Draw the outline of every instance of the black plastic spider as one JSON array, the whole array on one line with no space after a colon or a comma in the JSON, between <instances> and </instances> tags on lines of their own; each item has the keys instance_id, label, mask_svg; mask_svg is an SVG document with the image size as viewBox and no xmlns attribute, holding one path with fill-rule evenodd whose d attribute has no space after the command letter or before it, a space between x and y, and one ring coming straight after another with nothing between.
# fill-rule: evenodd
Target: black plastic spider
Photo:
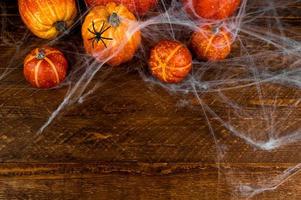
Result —
<instances>
[{"instance_id":1,"label":"black plastic spider","mask_svg":"<svg viewBox=\"0 0 301 200\"><path fill-rule=\"evenodd\" d=\"M99 32L95 30L95 25L94 21L92 21L92 25L93 31L88 28L88 31L94 35L94 37L93 37L87 40L90 40L88 41L92 40L92 45L93 49L94 47L95 40L97 44L100 40L107 49L107 47L105 43L104 40L114 40L111 38L103 37L102 34L107 31L107 30L111 28L111 26L108 27L104 29L105 22L103 21L102 27L101 28Z\"/></svg>"}]
</instances>

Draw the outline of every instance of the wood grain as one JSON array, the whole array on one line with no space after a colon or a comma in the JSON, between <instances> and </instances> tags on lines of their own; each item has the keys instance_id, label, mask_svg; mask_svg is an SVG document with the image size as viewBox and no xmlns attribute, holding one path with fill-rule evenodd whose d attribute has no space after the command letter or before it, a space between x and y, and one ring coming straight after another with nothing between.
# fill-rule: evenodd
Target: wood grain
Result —
<instances>
[{"instance_id":1,"label":"wood grain","mask_svg":"<svg viewBox=\"0 0 301 200\"><path fill-rule=\"evenodd\" d=\"M15 1L1 1L1 29L0 54L1 63L0 72L4 73L7 68L11 69L5 78L0 81L0 199L139 199L211 199L245 199L237 194L237 186L246 185L268 189L252 198L265 200L286 199L296 200L301 199L301 175L297 172L277 187L272 183L286 170L297 165L301 159L301 149L300 142L294 142L269 151L257 148L231 132L221 124L220 120L229 121L241 131L258 140L266 141L267 126L262 113L262 105L266 110L273 109L273 119L280 123L274 126L277 130L277 139L299 129L301 116L300 89L273 83L262 83L262 96L259 98L256 86L229 89L220 96L218 91L203 93L202 100L220 119L213 115L208 115L211 129L197 99L191 94L173 93L157 85L144 81L138 73L141 69L139 58L120 69L103 68L93 80L93 84L99 84L98 88L81 103L68 108L40 135L36 135L37 131L62 101L68 88L64 87L54 90L35 90L28 85L22 75L22 64L25 54L33 48L46 42L31 35L22 24L18 15ZM297 2L279 9L278 18L287 26L288 34L294 35L294 39L300 41L301 31L301 4ZM74 68L79 67L75 55L69 50L81 46L79 27L76 27L67 38L55 43L56 47L62 48ZM249 77L248 72L243 68L229 68L225 65L217 69L213 68L208 71L207 80L214 80L222 68L225 76ZM272 53L265 61L273 71L281 69L280 63L290 64L290 57L280 57ZM250 43L249 50L255 52L263 48L268 50L272 47L242 35ZM228 102L234 102L243 109L242 115L236 114ZM265 14L258 18L259 26L263 26L272 16ZM250 4L249 11L256 10L262 1L256 0ZM239 54L239 46L236 44L232 57ZM18 47L18 42L25 34L27 39ZM217 141L213 139L212 130L215 134ZM20 51L16 48L25 48Z\"/></svg>"}]
</instances>

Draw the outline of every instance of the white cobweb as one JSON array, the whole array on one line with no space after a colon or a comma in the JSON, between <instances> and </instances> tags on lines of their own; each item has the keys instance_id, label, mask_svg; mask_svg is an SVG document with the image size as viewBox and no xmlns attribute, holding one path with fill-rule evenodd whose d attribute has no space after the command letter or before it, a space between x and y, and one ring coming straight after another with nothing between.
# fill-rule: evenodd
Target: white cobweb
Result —
<instances>
[{"instance_id":1,"label":"white cobweb","mask_svg":"<svg viewBox=\"0 0 301 200\"><path fill-rule=\"evenodd\" d=\"M294 12L290 6L301 2L297 0L258 0L251 1L243 0L239 10L236 15L224 21L192 20L184 12L180 3L174 0L170 1L161 0L157 10L152 12L137 23L131 22L131 34L140 29L145 40L136 56L135 60L141 65L138 69L141 76L149 85L158 85L164 88L172 94L194 95L194 108L205 116L206 121L204 121L213 137L216 147L217 164L220 176L224 176L227 183L233 192L233 198L250 198L266 191L275 190L288 180L294 178L301 168L300 155L296 155L295 166L287 166L286 170L269 176L261 177L254 176L255 181L251 184L240 178L244 171L237 171L230 163L231 152L228 148L235 148L235 144L223 140L216 127L218 123L229 133L238 138L254 150L254 155L240 155L242 160L248 160L258 152L265 152L272 157L274 152L288 145L300 142L301 138L300 110L301 100L301 34L300 27L291 24L280 17L279 13ZM197 30L197 23L206 24L225 24L235 37L232 54L229 58L219 62L201 62L194 59L192 72L185 81L177 85L163 84L154 79L144 70L148 56L149 48L161 39L176 39L188 44L190 32ZM92 82L94 77L104 65L85 55L79 47L80 43L70 43L64 44L64 51L68 56L77 58L72 64L73 66L66 81L60 87L68 88L63 100L57 108L50 112L49 117L36 131L41 135L61 115L64 110L82 103L102 85L106 80L105 74L102 82ZM19 66L15 61L25 56L28 51L36 47L36 42L28 39L31 35L24 26L15 25L9 16L1 18L1 24L0 47L11 47L11 52L7 52L2 57L12 57L1 69L0 80L4 80ZM89 11L84 11L66 34L52 41L46 41L42 44L55 44L61 41L70 32L80 31L76 27L83 21L85 14ZM6 14L7 10L5 4L1 4L1 12ZM19 36L15 37L11 34L12 30L18 30ZM190 106L190 101L183 100L183 106ZM261 160L255 156L254 162ZM79 35L71 36L73 40ZM291 15L298 15L297 11ZM266 157L263 161L269 161Z\"/></svg>"}]
</instances>

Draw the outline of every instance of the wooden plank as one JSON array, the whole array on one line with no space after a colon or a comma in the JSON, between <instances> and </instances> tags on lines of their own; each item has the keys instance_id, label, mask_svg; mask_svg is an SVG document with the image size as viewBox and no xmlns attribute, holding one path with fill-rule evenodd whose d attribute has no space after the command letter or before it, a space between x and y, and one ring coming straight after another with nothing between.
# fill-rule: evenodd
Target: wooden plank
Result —
<instances>
[{"instance_id":1,"label":"wooden plank","mask_svg":"<svg viewBox=\"0 0 301 200\"><path fill-rule=\"evenodd\" d=\"M31 164L19 164L17 168L12 164L4 166L2 164L0 170L1 176L6 175L0 181L0 199L105 199L212 199L240 199L234 191L237 190L247 190L242 194L249 195L247 185L242 188L233 188L226 184L236 181L235 177L240 176L240 180L247 183L252 183L257 178L263 186L259 187L268 191L255 197L254 199L297 199L301 198L300 187L300 174L285 182L276 191L268 187L278 187L271 184L274 180L269 177L276 177L288 166L283 165L276 168L268 165L262 166L246 164L230 166L237 170L227 174L221 174L227 176L226 182L219 178L216 168L210 165L196 164L191 164L191 168L187 167L187 163L180 164L164 163L158 163L154 164L142 163L136 164L132 163L126 164L111 163L103 165L99 163L83 164L38 164L35 163ZM124 165L119 172L116 166ZM241 174L242 170L247 173ZM130 170L123 170L127 168Z\"/></svg>"}]
</instances>

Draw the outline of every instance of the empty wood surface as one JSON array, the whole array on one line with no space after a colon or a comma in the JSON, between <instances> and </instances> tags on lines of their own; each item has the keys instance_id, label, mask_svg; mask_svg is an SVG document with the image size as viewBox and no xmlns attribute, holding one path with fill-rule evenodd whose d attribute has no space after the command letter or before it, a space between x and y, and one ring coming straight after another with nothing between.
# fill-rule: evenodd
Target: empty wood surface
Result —
<instances>
[{"instance_id":1,"label":"empty wood surface","mask_svg":"<svg viewBox=\"0 0 301 200\"><path fill-rule=\"evenodd\" d=\"M5 73L6 68L12 69L0 83L0 199L89 199L93 200L134 199L146 200L151 199L213 199L246 199L238 190L243 189L236 186L248 185L267 190L250 198L264 200L287 199L296 200L301 199L301 174L297 172L301 158L301 146L299 141L293 142L270 151L251 145L225 128L217 117L207 113L208 122L199 103L193 94L174 93L154 84L144 81L136 69L139 61L134 61L121 68L111 69L106 67L99 72L93 80L93 84L100 84L98 88L82 102L68 108L41 134L37 135L38 130L62 101L68 88L64 87L54 90L36 90L28 85L22 76L22 60L27 52L36 45L46 43L29 34L27 42L20 39L27 32L18 14L16 1L1 1L1 46L0 51L1 65L1 73ZM239 118L227 103L223 101L214 93L204 93L201 100L223 120L231 119L233 125L252 135L258 130L258 139L262 139L259 133L265 131L261 111L263 105L266 109L273 108L273 119L279 123L275 127L282 134L299 129L301 115L300 92L298 88L269 83L262 83L262 96L258 98L258 92L255 86L232 89L223 93L227 98L243 108L243 114ZM289 31L300 34L294 35L295 39L301 41L301 4L297 2L279 9L278 18L289 27ZM67 52L71 65L81 54L68 53L68 48L72 45L77 45L82 53L79 28L75 28L71 34L55 44ZM22 41L28 49L23 51L25 55L13 55L17 47L11 41L18 43L18 39ZM285 170L297 166L292 176L279 182ZM279 62L289 62L290 59L278 61L276 56L265 62L271 62L271 68L277 68ZM270 47L254 42L249 51ZM244 71L238 68L234 71L223 72L243 75ZM251 9L256 10L262 1L254 1ZM272 16L260 15L262 23ZM215 132L217 146L211 132ZM236 44L233 54L240 48Z\"/></svg>"}]
</instances>

